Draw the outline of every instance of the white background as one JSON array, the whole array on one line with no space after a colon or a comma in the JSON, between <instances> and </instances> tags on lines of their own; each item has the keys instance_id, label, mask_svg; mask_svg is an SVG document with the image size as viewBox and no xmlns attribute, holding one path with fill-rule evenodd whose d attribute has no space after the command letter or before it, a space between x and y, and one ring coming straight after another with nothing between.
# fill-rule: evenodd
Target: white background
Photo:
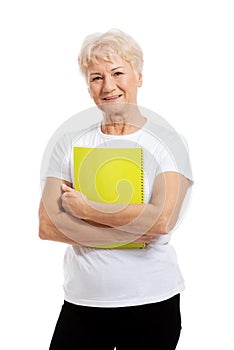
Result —
<instances>
[{"instance_id":1,"label":"white background","mask_svg":"<svg viewBox=\"0 0 234 350\"><path fill-rule=\"evenodd\" d=\"M93 105L77 66L77 57L82 40L88 34L113 28L119 28L134 36L143 48L145 61L144 74L144 84L139 94L139 104L153 110L165 118L180 132L186 136L189 144L195 182L191 204L186 217L174 235L173 240L182 272L186 281L186 290L182 295L183 330L177 350L218 349L234 349L233 330L233 297L234 293L233 272L233 166L232 121L234 114L233 100L234 94L234 58L233 37L234 27L232 1L201 0L155 1L131 2L125 1L66 1L54 0L26 1L8 1L1 4L0 12L1 54L0 76L1 92L1 244L0 263L1 271L0 348L6 350L18 349L31 350L47 350L63 299L63 274L62 267L65 244L40 241L37 235L38 229L37 213L40 196L40 164L44 149L55 130L66 120L75 114Z\"/></svg>"}]
</instances>

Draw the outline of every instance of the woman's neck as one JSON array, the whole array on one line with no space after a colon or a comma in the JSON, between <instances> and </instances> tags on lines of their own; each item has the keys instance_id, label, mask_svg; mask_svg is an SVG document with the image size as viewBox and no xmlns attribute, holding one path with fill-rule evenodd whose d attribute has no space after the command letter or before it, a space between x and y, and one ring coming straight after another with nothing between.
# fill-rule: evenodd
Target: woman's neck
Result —
<instances>
[{"instance_id":1,"label":"woman's neck","mask_svg":"<svg viewBox=\"0 0 234 350\"><path fill-rule=\"evenodd\" d=\"M141 115L139 112L133 115L132 114L119 114L121 113L108 115L105 114L104 117L101 127L102 132L106 134L115 135L121 135L130 134L135 132L141 128L145 123L146 122L146 118Z\"/></svg>"}]
</instances>

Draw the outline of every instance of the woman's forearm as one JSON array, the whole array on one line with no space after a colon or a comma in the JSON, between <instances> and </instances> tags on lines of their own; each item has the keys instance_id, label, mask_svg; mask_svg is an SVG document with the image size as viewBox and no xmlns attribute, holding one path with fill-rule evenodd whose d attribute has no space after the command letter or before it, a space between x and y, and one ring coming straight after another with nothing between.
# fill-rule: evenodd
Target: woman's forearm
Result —
<instances>
[{"instance_id":1,"label":"woman's forearm","mask_svg":"<svg viewBox=\"0 0 234 350\"><path fill-rule=\"evenodd\" d=\"M160 229L158 225L160 222L159 218L163 208L164 201L162 200L158 201L159 204L144 203L136 204L110 204L94 202L88 200L79 192L67 186L63 186L64 193L61 198L62 206L67 213L77 218L94 221L94 222L116 228L122 231L141 233L146 232L153 227L156 233Z\"/></svg>"},{"instance_id":2,"label":"woman's forearm","mask_svg":"<svg viewBox=\"0 0 234 350\"><path fill-rule=\"evenodd\" d=\"M90 246L96 246L108 244L119 243L131 242L141 238L141 236L136 234L117 230L112 228L94 225L77 218L73 217L65 212L56 213L56 214L53 213L49 214L45 209L43 205L41 205L40 212L40 222L39 235L41 239L56 241L62 242L75 245Z\"/></svg>"},{"instance_id":3,"label":"woman's forearm","mask_svg":"<svg viewBox=\"0 0 234 350\"><path fill-rule=\"evenodd\" d=\"M149 203L150 204L138 204L118 205L114 205L92 202L88 202L86 210L83 217L87 220L92 220L98 223L106 225L117 228L120 230L139 233L146 232L154 226L157 231L156 226L160 224L160 220L159 219L162 209Z\"/></svg>"},{"instance_id":4,"label":"woman's forearm","mask_svg":"<svg viewBox=\"0 0 234 350\"><path fill-rule=\"evenodd\" d=\"M64 192L61 197L62 205L66 212L78 218L95 221L95 222L110 226L122 231L132 232L141 234L148 232L155 234L166 234L173 228L177 221L182 204L187 190L189 186L189 181L181 174L174 172L167 172L158 175L155 180L151 201L150 203L131 204L123 205L115 205L103 203L91 202L79 192L67 186L63 187Z\"/></svg>"}]
</instances>

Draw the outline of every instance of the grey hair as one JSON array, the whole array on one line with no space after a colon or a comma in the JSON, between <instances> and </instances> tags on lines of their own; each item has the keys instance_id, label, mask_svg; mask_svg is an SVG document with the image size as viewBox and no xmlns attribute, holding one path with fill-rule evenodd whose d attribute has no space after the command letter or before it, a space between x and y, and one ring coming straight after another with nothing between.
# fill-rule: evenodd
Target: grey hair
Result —
<instances>
[{"instance_id":1,"label":"grey hair","mask_svg":"<svg viewBox=\"0 0 234 350\"><path fill-rule=\"evenodd\" d=\"M78 61L81 73L86 77L88 68L90 62L96 62L99 56L100 57L105 60L110 61L113 56L119 55L123 59L129 62L133 68L136 73L142 72L143 66L143 53L141 48L137 42L129 35L118 29L112 29L104 33L95 33L87 36L84 40L78 57Z\"/></svg>"}]
</instances>

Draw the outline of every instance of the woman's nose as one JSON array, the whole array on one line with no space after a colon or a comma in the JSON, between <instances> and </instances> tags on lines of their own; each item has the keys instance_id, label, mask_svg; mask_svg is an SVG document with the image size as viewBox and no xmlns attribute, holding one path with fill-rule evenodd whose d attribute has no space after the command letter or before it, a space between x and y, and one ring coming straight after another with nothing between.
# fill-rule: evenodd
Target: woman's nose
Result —
<instances>
[{"instance_id":1,"label":"woman's nose","mask_svg":"<svg viewBox=\"0 0 234 350\"><path fill-rule=\"evenodd\" d=\"M112 77L108 77L108 76L104 78L103 81L103 92L105 92L105 93L113 91L115 88L115 83L113 78Z\"/></svg>"}]
</instances>

